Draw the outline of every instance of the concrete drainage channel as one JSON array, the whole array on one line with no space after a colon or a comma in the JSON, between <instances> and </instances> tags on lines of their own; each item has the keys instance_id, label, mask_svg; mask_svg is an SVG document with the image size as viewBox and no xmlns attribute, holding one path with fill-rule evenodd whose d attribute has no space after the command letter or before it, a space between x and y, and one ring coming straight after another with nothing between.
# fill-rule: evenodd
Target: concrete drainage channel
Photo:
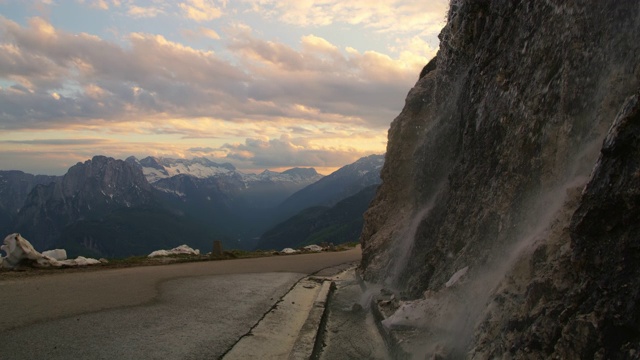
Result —
<instances>
[{"instance_id":1,"label":"concrete drainage channel","mask_svg":"<svg viewBox=\"0 0 640 360\"><path fill-rule=\"evenodd\" d=\"M326 321L327 311L326 305L332 292L335 288L335 282L328 280L324 280L307 318L297 338L293 348L289 356L289 360L300 359L316 359L322 348L323 338L323 326Z\"/></svg>"},{"instance_id":2,"label":"concrete drainage channel","mask_svg":"<svg viewBox=\"0 0 640 360\"><path fill-rule=\"evenodd\" d=\"M308 276L297 282L287 294L246 334L222 357L226 360L255 358L266 359L304 359L317 358L317 352L322 348L322 322L326 315L326 307L327 301L336 284L329 279L312 276Z\"/></svg>"},{"instance_id":3,"label":"concrete drainage channel","mask_svg":"<svg viewBox=\"0 0 640 360\"><path fill-rule=\"evenodd\" d=\"M370 297L364 290L364 283L357 274L356 264L352 263L324 270L300 280L272 308L268 313L221 358L227 360L255 358L264 359L308 359L329 360L345 358L383 360L394 358L386 345L394 345L391 340L383 337L385 333L369 308Z\"/></svg>"}]
</instances>

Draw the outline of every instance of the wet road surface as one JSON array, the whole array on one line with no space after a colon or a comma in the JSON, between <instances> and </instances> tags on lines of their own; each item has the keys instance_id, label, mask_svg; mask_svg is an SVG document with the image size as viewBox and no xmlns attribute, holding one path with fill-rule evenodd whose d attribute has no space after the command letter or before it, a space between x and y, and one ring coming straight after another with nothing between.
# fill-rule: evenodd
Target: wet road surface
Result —
<instances>
[{"instance_id":1,"label":"wet road surface","mask_svg":"<svg viewBox=\"0 0 640 360\"><path fill-rule=\"evenodd\" d=\"M298 280L307 275L338 264L359 260L361 252L357 249L343 252L180 264L76 273L68 273L21 279L0 281L0 333L4 346L0 353L1 359L65 359L72 358L97 359L214 359L219 357L256 323Z\"/></svg>"}]
</instances>

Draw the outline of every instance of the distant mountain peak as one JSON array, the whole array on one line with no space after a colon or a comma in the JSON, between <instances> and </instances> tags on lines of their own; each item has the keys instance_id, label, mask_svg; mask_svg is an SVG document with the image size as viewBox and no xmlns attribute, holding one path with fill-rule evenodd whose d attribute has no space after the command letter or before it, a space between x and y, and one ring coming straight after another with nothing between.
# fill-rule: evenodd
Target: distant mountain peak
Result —
<instances>
[{"instance_id":1,"label":"distant mountain peak","mask_svg":"<svg viewBox=\"0 0 640 360\"><path fill-rule=\"evenodd\" d=\"M284 201L279 207L283 214L290 216L308 207L321 205L324 206L333 206L339 201L355 194L368 186L381 183L380 172L385 160L385 155L372 155L358 159L355 163L344 166L333 173L324 177L316 182L300 190ZM311 171L315 172L315 169L290 169L296 173L302 171Z\"/></svg>"},{"instance_id":2,"label":"distant mountain peak","mask_svg":"<svg viewBox=\"0 0 640 360\"><path fill-rule=\"evenodd\" d=\"M236 171L236 169L231 163L224 163L220 164L212 161L204 157L198 157L191 159L178 159L149 156L140 160L132 156L127 158L127 162L133 163L141 168L149 183L153 183L159 180L172 177L180 174L189 175L198 178L206 178L216 176L222 174L228 174Z\"/></svg>"},{"instance_id":3,"label":"distant mountain peak","mask_svg":"<svg viewBox=\"0 0 640 360\"><path fill-rule=\"evenodd\" d=\"M247 186L251 186L252 183L259 182L288 183L303 183L307 185L321 179L322 175L318 174L314 168L295 168L289 169L283 172L278 172L267 169L258 174L240 172L231 163L216 163L204 157L198 157L191 159L177 159L157 157L147 157L140 160L132 156L125 160L134 165L142 170L149 183L153 184L163 179L167 179L179 175L186 175L201 179L213 178L224 176L240 179Z\"/></svg>"},{"instance_id":4,"label":"distant mountain peak","mask_svg":"<svg viewBox=\"0 0 640 360\"><path fill-rule=\"evenodd\" d=\"M284 171L282 174L298 176L303 177L312 177L317 176L319 175L315 169L313 168L302 168L296 167Z\"/></svg>"}]
</instances>

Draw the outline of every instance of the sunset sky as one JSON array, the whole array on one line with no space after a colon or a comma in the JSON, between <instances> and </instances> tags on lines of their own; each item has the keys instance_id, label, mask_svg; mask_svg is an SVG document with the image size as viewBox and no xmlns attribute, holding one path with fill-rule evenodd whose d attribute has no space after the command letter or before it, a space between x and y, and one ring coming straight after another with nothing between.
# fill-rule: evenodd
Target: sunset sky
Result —
<instances>
[{"instance_id":1,"label":"sunset sky","mask_svg":"<svg viewBox=\"0 0 640 360\"><path fill-rule=\"evenodd\" d=\"M365 155L385 153L388 126L401 110L408 90L413 86L422 67L434 56L438 46L437 35L444 24L448 0L147 0L46 0L36 1L0 0L0 170L21 170L36 174L64 174L70 166L98 154L123 159L131 155L179 158L206 157L216 162L230 162L243 171L282 170L293 167L314 167L324 175Z\"/></svg>"}]
</instances>

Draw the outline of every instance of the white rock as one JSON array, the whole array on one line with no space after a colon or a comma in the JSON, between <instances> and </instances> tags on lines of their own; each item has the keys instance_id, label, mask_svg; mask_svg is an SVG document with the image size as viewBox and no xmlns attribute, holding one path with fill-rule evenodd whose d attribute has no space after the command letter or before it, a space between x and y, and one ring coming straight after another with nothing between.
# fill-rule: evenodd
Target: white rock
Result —
<instances>
[{"instance_id":1,"label":"white rock","mask_svg":"<svg viewBox=\"0 0 640 360\"><path fill-rule=\"evenodd\" d=\"M298 251L294 249L290 248L286 248L284 249L279 252L286 254L290 254L297 253Z\"/></svg>"},{"instance_id":2,"label":"white rock","mask_svg":"<svg viewBox=\"0 0 640 360\"><path fill-rule=\"evenodd\" d=\"M8 235L4 240L0 249L6 253L6 255L3 259L2 265L6 268L12 268L18 265L24 259L36 261L40 260L43 256L33 248L31 244L18 233Z\"/></svg>"},{"instance_id":3,"label":"white rock","mask_svg":"<svg viewBox=\"0 0 640 360\"><path fill-rule=\"evenodd\" d=\"M190 247L185 244L184 244L170 250L158 250L154 251L147 256L150 257L154 257L167 256L177 254L179 254L200 255L200 253L199 249L194 249Z\"/></svg>"},{"instance_id":4,"label":"white rock","mask_svg":"<svg viewBox=\"0 0 640 360\"><path fill-rule=\"evenodd\" d=\"M79 256L73 261L75 262L77 266L84 266L91 265L100 264L100 261L97 260L92 258L87 258L80 256Z\"/></svg>"},{"instance_id":5,"label":"white rock","mask_svg":"<svg viewBox=\"0 0 640 360\"><path fill-rule=\"evenodd\" d=\"M463 268L462 268L452 275L445 285L446 289L452 286L463 276L467 273L469 267L467 266Z\"/></svg>"},{"instance_id":6,"label":"white rock","mask_svg":"<svg viewBox=\"0 0 640 360\"><path fill-rule=\"evenodd\" d=\"M315 245L309 245L304 247L305 250L315 252L320 252L324 249L323 248L319 246L314 244Z\"/></svg>"},{"instance_id":7,"label":"white rock","mask_svg":"<svg viewBox=\"0 0 640 360\"><path fill-rule=\"evenodd\" d=\"M52 249L54 250L50 250L42 252L42 255L45 256L52 258L59 261L67 260L67 255L66 250L62 249Z\"/></svg>"},{"instance_id":8,"label":"white rock","mask_svg":"<svg viewBox=\"0 0 640 360\"><path fill-rule=\"evenodd\" d=\"M159 257L166 256L170 255L170 252L166 250L156 250L149 254L148 257Z\"/></svg>"},{"instance_id":9,"label":"white rock","mask_svg":"<svg viewBox=\"0 0 640 360\"><path fill-rule=\"evenodd\" d=\"M6 253L6 256L0 258L0 266L7 268L13 268L25 260L33 266L40 267L59 267L64 265L69 266L79 266L90 265L99 263L99 260L80 257L74 260L66 260L59 261L55 257L64 255L65 260L66 259L66 251L62 249L58 249L47 252L52 255L44 255L35 250L31 244L18 233L6 236L0 249Z\"/></svg>"}]
</instances>

